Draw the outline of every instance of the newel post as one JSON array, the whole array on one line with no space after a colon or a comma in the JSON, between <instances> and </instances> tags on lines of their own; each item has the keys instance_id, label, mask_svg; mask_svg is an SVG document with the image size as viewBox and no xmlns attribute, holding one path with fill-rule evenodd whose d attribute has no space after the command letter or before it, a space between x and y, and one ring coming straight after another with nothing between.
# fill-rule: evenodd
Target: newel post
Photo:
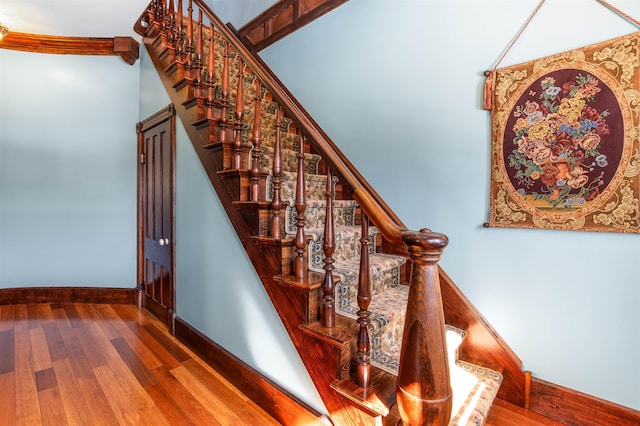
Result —
<instances>
[{"instance_id":1,"label":"newel post","mask_svg":"<svg viewBox=\"0 0 640 426\"><path fill-rule=\"evenodd\" d=\"M452 393L448 368L444 318L437 262L448 242L447 236L424 230L418 232L412 231L404 233L403 238L413 264L398 374L396 396L401 417L404 425L449 425L452 406Z\"/></svg>"}]
</instances>

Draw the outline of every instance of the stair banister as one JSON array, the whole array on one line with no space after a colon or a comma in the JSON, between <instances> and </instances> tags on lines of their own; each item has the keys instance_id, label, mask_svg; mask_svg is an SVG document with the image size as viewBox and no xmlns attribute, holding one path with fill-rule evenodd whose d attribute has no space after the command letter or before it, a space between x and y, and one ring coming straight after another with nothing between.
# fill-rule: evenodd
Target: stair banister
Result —
<instances>
[{"instance_id":1,"label":"stair banister","mask_svg":"<svg viewBox=\"0 0 640 426\"><path fill-rule=\"evenodd\" d=\"M234 127L233 158L232 168L236 169L240 169L241 165L242 139L243 122L242 121L244 114L244 64L242 59L238 57L238 82L236 90L235 120ZM213 31L213 23L212 25L212 33Z\"/></svg>"},{"instance_id":2,"label":"stair banister","mask_svg":"<svg viewBox=\"0 0 640 426\"><path fill-rule=\"evenodd\" d=\"M276 130L272 173L273 175L273 194L271 206L272 208L272 213L271 232L274 239L282 239L281 212L282 205L280 192L281 188L281 175L282 171L281 156L281 131L282 123L281 119L282 110L279 105L276 112Z\"/></svg>"},{"instance_id":3,"label":"stair banister","mask_svg":"<svg viewBox=\"0 0 640 426\"><path fill-rule=\"evenodd\" d=\"M262 87L260 79L256 78L256 91L254 113L254 118L252 134L252 145L253 143L252 154L251 181L251 187L250 192L251 196L250 201L259 201L259 189L260 171L261 141L262 134L261 131L261 93Z\"/></svg>"},{"instance_id":4,"label":"stair banister","mask_svg":"<svg viewBox=\"0 0 640 426\"><path fill-rule=\"evenodd\" d=\"M227 138L228 117L229 99L229 75L230 71L229 66L229 43L224 42L223 60L221 88L221 116L218 124L219 126L219 138L218 140L223 146L228 143Z\"/></svg>"},{"instance_id":5,"label":"stair banister","mask_svg":"<svg viewBox=\"0 0 640 426\"><path fill-rule=\"evenodd\" d=\"M222 24L206 5L199 0L192 1L207 14L208 18L217 25L224 38L228 40L257 76L256 114L253 133L254 151L252 173L251 200L258 201L258 193L260 141L260 95L262 83L306 136L313 147L323 158L329 167L353 192L353 197L378 228L385 239L407 251L413 263L410 291L397 387L397 397L403 421L408 424L423 424L424 419L442 420L450 414L450 389L444 336L445 332L437 263L447 241L445 236L425 230L418 232L405 229L399 220L329 138L309 116L259 58L255 57L238 40L231 30ZM189 4L189 24L187 30L188 70L193 49L191 0Z\"/></svg>"},{"instance_id":6,"label":"stair banister","mask_svg":"<svg viewBox=\"0 0 640 426\"><path fill-rule=\"evenodd\" d=\"M192 79L193 55L194 51L193 40L193 4L192 0L189 0L188 4L187 13L187 25L186 36L185 40L186 44L184 49L186 57L185 62L185 77L188 81Z\"/></svg>"},{"instance_id":7,"label":"stair banister","mask_svg":"<svg viewBox=\"0 0 640 426\"><path fill-rule=\"evenodd\" d=\"M306 205L305 174L304 159L304 152L305 138L299 131L297 162L297 174L295 203L296 213L296 235L295 240L296 256L294 264L294 273L296 277L302 281L306 277L308 270L307 258L306 254L307 244L306 237L304 229L306 225L306 215L305 217Z\"/></svg>"},{"instance_id":8,"label":"stair banister","mask_svg":"<svg viewBox=\"0 0 640 426\"><path fill-rule=\"evenodd\" d=\"M210 24L209 47L209 51L207 61L206 98L206 118L211 121L215 119L214 110L215 112L215 45L214 28L213 24Z\"/></svg>"},{"instance_id":9,"label":"stair banister","mask_svg":"<svg viewBox=\"0 0 640 426\"><path fill-rule=\"evenodd\" d=\"M165 24L168 29L166 31L167 35L166 40L167 45L166 46L169 56L169 61L172 62L175 60L175 52L176 30L176 24L175 5L174 0L169 0L168 11Z\"/></svg>"},{"instance_id":10,"label":"stair banister","mask_svg":"<svg viewBox=\"0 0 640 426\"><path fill-rule=\"evenodd\" d=\"M335 282L333 274L334 266L334 261L333 254L335 247L335 231L333 215L333 174L329 167L327 171L326 194L326 204L325 225L323 245L324 255L324 267L325 273L324 282L322 287L323 293L322 314L321 318L323 326L330 328L335 326L335 304L334 300Z\"/></svg>"},{"instance_id":11,"label":"stair banister","mask_svg":"<svg viewBox=\"0 0 640 426\"><path fill-rule=\"evenodd\" d=\"M203 14L201 8L198 12L197 28L198 28L193 66L194 97L196 98L198 115L199 118L205 117L206 113L205 108L205 96L206 98L202 77L202 73L204 65L203 50Z\"/></svg>"},{"instance_id":12,"label":"stair banister","mask_svg":"<svg viewBox=\"0 0 640 426\"><path fill-rule=\"evenodd\" d=\"M369 236L368 218L365 213L361 213L361 248L358 291L357 296L358 305L359 309L357 313L358 317L359 330L356 344L357 348L356 369L355 380L359 387L366 388L370 385L371 379L371 372L370 355L371 343L368 329L370 322L370 313L368 309L371 301L370 265L369 258Z\"/></svg>"}]
</instances>

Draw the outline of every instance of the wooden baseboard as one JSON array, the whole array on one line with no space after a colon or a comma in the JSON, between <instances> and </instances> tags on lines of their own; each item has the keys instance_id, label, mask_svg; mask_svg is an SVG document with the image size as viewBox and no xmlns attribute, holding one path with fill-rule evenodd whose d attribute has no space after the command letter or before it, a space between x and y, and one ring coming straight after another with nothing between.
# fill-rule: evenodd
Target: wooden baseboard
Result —
<instances>
[{"instance_id":1,"label":"wooden baseboard","mask_svg":"<svg viewBox=\"0 0 640 426\"><path fill-rule=\"evenodd\" d=\"M284 425L330 425L331 423L327 416L319 412L298 399L259 373L178 317L175 317L175 336L236 387L272 416Z\"/></svg>"},{"instance_id":2,"label":"wooden baseboard","mask_svg":"<svg viewBox=\"0 0 640 426\"><path fill-rule=\"evenodd\" d=\"M137 290L134 288L112 288L90 287L27 287L23 288L16 288L0 289L0 305L23 304L52 303L88 303L111 304L136 304L137 296Z\"/></svg>"},{"instance_id":3,"label":"wooden baseboard","mask_svg":"<svg viewBox=\"0 0 640 426\"><path fill-rule=\"evenodd\" d=\"M622 426L635 426L640 425L640 411L636 410L567 388L535 378L532 378L531 385L530 410L534 412L568 425L593 426L611 425Z\"/></svg>"}]
</instances>

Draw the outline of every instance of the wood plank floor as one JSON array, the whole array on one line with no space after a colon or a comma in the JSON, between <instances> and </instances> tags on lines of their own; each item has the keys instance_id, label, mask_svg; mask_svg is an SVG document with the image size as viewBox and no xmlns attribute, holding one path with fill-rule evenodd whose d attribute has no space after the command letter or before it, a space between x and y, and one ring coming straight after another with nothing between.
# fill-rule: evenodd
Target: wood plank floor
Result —
<instances>
[{"instance_id":1,"label":"wood plank floor","mask_svg":"<svg viewBox=\"0 0 640 426\"><path fill-rule=\"evenodd\" d=\"M279 425L276 421L170 335L162 324L145 312L129 305L68 304L0 305L0 425L9 425Z\"/></svg>"}]
</instances>

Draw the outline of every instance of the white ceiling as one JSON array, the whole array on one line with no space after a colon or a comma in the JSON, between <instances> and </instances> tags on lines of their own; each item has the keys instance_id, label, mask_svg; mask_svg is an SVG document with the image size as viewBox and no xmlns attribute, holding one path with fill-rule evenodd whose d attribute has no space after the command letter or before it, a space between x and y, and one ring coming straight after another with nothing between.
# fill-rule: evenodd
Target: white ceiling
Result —
<instances>
[{"instance_id":1,"label":"white ceiling","mask_svg":"<svg viewBox=\"0 0 640 426\"><path fill-rule=\"evenodd\" d=\"M28 33L65 36L103 37L126 36L133 36L138 37L133 30L133 25L149 3L149 0L0 0L0 22L12 31Z\"/></svg>"}]
</instances>

